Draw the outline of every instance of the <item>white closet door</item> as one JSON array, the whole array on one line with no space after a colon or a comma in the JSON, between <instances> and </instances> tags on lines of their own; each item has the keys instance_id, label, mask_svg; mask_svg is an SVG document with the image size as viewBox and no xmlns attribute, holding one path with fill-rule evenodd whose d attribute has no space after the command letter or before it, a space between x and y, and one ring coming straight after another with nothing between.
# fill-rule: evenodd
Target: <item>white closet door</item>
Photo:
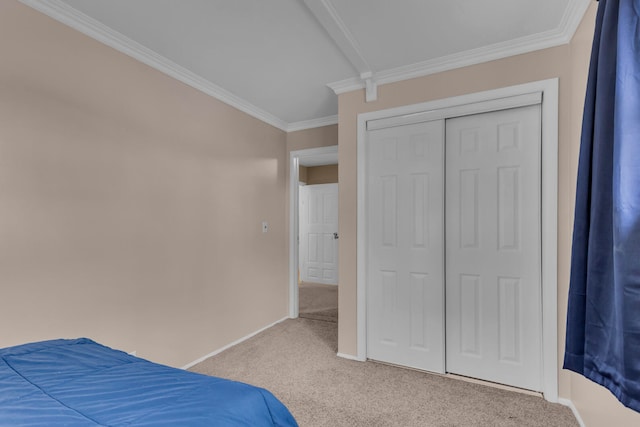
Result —
<instances>
[{"instance_id":1,"label":"white closet door","mask_svg":"<svg viewBox=\"0 0 640 427\"><path fill-rule=\"evenodd\" d=\"M444 372L444 126L443 120L374 131L369 132L367 166L368 240L367 269L367 356L372 359L437 372Z\"/></svg>"},{"instance_id":2,"label":"white closet door","mask_svg":"<svg viewBox=\"0 0 640 427\"><path fill-rule=\"evenodd\" d=\"M300 249L301 279L306 282L329 284L337 285L338 257L338 184L319 184L299 187L300 191L300 207L299 211L300 223Z\"/></svg>"},{"instance_id":3,"label":"white closet door","mask_svg":"<svg viewBox=\"0 0 640 427\"><path fill-rule=\"evenodd\" d=\"M541 224L540 185L541 128L540 105L451 119L446 123L446 323L446 363L448 372L533 390L541 390Z\"/></svg>"}]
</instances>

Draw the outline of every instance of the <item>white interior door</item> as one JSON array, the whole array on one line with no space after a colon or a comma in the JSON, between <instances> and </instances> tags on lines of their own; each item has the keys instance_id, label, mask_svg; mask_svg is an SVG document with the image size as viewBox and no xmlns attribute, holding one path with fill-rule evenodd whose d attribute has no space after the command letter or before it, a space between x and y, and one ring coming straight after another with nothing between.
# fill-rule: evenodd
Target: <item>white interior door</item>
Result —
<instances>
[{"instance_id":1,"label":"white interior door","mask_svg":"<svg viewBox=\"0 0 640 427\"><path fill-rule=\"evenodd\" d=\"M368 166L368 224L367 351L368 358L430 371L444 372L444 125L444 120L373 131L369 133Z\"/></svg>"},{"instance_id":2,"label":"white interior door","mask_svg":"<svg viewBox=\"0 0 640 427\"><path fill-rule=\"evenodd\" d=\"M338 253L338 184L322 184L318 185L299 186L299 199L300 203L299 210L300 238L299 253L301 276L301 281L337 285Z\"/></svg>"},{"instance_id":3,"label":"white interior door","mask_svg":"<svg viewBox=\"0 0 640 427\"><path fill-rule=\"evenodd\" d=\"M540 158L541 130L540 105L450 119L446 124L446 302L446 365L449 372L537 391L542 388L541 343L542 314L541 305L541 182Z\"/></svg>"}]
</instances>

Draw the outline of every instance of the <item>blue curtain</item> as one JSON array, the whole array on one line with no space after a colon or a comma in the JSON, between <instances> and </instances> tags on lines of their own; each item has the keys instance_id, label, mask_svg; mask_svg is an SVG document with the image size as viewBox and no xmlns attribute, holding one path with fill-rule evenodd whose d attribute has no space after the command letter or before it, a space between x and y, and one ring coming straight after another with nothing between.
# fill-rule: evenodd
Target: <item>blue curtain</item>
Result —
<instances>
[{"instance_id":1,"label":"blue curtain","mask_svg":"<svg viewBox=\"0 0 640 427\"><path fill-rule=\"evenodd\" d=\"M578 172L564 368L581 374L607 388L625 405L640 412L640 0L600 0L598 10L584 112Z\"/></svg>"}]
</instances>

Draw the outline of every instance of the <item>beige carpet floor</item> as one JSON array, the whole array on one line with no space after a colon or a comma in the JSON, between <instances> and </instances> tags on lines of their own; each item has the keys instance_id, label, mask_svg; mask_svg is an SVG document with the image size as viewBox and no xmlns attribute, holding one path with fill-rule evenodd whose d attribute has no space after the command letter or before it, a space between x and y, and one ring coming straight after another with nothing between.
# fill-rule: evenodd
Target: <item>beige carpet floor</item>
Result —
<instances>
[{"instance_id":1,"label":"beige carpet floor","mask_svg":"<svg viewBox=\"0 0 640 427\"><path fill-rule=\"evenodd\" d=\"M337 357L337 323L307 319L289 319L193 367L193 371L240 381L267 388L286 404L301 426L316 427L324 426L339 427L413 426L428 427L483 426L492 427L548 427L579 426L569 408L547 402L541 398L421 372L370 362L358 362Z\"/></svg>"},{"instance_id":2,"label":"beige carpet floor","mask_svg":"<svg viewBox=\"0 0 640 427\"><path fill-rule=\"evenodd\" d=\"M332 322L338 322L338 286L304 282L299 285L299 317Z\"/></svg>"}]
</instances>

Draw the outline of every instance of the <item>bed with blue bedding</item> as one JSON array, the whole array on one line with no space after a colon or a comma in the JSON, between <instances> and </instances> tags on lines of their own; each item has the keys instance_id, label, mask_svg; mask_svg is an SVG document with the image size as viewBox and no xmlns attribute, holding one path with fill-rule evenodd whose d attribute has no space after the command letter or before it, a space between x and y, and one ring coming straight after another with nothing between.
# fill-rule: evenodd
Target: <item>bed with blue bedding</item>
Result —
<instances>
[{"instance_id":1,"label":"bed with blue bedding","mask_svg":"<svg viewBox=\"0 0 640 427\"><path fill-rule=\"evenodd\" d=\"M153 363L101 345L89 339L83 338L71 340L53 340L0 349L0 426L182 426L298 426L286 407L267 390L238 382L207 376Z\"/></svg>"}]
</instances>

